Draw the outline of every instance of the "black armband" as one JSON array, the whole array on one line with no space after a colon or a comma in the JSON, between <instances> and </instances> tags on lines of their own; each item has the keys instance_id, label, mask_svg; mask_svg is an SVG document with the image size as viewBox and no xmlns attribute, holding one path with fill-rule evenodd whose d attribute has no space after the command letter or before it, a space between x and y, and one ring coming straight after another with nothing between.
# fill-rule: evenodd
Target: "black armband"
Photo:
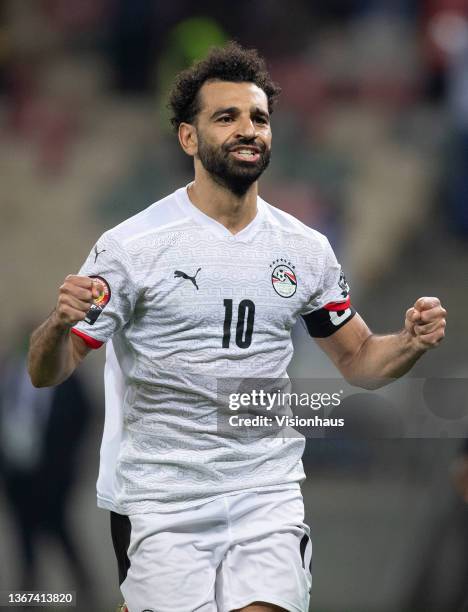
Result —
<instances>
[{"instance_id":1,"label":"black armband","mask_svg":"<svg viewBox=\"0 0 468 612\"><path fill-rule=\"evenodd\" d=\"M351 305L349 299L345 302L341 303L331 303L307 315L301 315L304 321L311 337L318 338L324 338L330 336L352 319L356 313L355 309Z\"/></svg>"}]
</instances>

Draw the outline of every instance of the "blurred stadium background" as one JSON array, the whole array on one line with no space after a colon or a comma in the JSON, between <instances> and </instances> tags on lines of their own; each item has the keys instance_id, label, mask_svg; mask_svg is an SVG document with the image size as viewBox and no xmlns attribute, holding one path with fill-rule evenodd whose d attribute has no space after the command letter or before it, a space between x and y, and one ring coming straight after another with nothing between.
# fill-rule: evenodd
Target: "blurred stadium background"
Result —
<instances>
[{"instance_id":1,"label":"blurred stadium background","mask_svg":"<svg viewBox=\"0 0 468 612\"><path fill-rule=\"evenodd\" d=\"M355 305L375 332L399 330L406 310L419 295L439 295L450 315L447 341L417 364L413 377L466 378L468 373L466 305L468 282L468 3L464 0L241 0L233 1L145 0L0 0L0 255L2 263L1 372L23 347L26 330L46 317L54 306L56 291L66 274L76 272L100 233L190 180L192 169L169 129L165 98L173 75L214 45L233 38L245 45L259 48L284 91L273 119L273 163L260 184L263 197L328 235L348 275ZM468 583L468 512L454 491L450 473L467 432L467 397L461 398L459 440L442 435L436 440L310 441L305 457L308 479L303 491L314 540L314 581L311 610L320 612L458 612ZM103 418L102 365L103 350L90 356L81 371L94 410L80 454L76 484L69 505L72 526L92 577L96 612L112 610L120 599L106 513L96 509L94 488ZM5 491L0 485L0 590L19 588L19 553ZM39 553L41 590L77 589L76 575L69 570L57 545L44 537ZM296 354L291 374L304 377L336 375L300 328L295 333ZM93 609L80 602L77 609Z\"/></svg>"}]
</instances>

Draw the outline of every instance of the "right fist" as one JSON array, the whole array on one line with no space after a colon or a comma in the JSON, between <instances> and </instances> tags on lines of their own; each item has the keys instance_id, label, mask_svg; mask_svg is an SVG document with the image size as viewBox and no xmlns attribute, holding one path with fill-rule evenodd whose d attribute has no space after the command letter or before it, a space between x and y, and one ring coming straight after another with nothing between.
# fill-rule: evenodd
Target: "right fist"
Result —
<instances>
[{"instance_id":1,"label":"right fist","mask_svg":"<svg viewBox=\"0 0 468 612\"><path fill-rule=\"evenodd\" d=\"M62 326L71 327L85 318L95 298L99 297L100 293L97 282L93 279L86 276L68 275L59 289L59 294L55 312L55 316L58 323Z\"/></svg>"}]
</instances>

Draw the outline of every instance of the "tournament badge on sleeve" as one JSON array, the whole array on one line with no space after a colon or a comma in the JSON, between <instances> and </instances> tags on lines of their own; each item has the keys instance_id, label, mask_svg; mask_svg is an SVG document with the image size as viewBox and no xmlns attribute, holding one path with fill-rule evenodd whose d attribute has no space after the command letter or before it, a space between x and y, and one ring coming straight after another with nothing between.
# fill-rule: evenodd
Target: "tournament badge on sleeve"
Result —
<instances>
[{"instance_id":1,"label":"tournament badge on sleeve","mask_svg":"<svg viewBox=\"0 0 468 612\"><path fill-rule=\"evenodd\" d=\"M103 277L94 275L89 277L94 280L94 284L99 288L99 296L93 299L93 303L86 315L84 321L90 325L94 325L94 324L109 301L111 296L111 292L109 284Z\"/></svg>"}]
</instances>

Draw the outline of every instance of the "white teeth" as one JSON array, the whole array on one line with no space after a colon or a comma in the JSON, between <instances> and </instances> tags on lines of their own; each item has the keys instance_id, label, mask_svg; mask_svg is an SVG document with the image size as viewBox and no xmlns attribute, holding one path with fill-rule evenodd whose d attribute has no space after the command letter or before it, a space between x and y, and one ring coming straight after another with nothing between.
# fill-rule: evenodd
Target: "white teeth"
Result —
<instances>
[{"instance_id":1,"label":"white teeth","mask_svg":"<svg viewBox=\"0 0 468 612\"><path fill-rule=\"evenodd\" d=\"M237 152L242 155L247 155L251 156L255 155L255 152L250 150L238 150Z\"/></svg>"}]
</instances>

